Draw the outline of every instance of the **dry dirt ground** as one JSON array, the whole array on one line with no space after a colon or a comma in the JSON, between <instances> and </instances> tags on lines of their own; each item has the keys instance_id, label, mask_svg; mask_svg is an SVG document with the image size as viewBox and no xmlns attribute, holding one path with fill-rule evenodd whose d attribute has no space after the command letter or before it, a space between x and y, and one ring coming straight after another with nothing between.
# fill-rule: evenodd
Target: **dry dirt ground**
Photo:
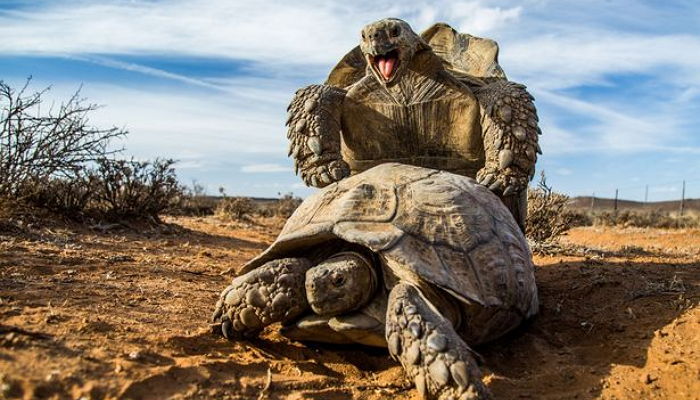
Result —
<instances>
[{"instance_id":1,"label":"dry dirt ground","mask_svg":"<svg viewBox=\"0 0 700 400\"><path fill-rule=\"evenodd\" d=\"M285 340L269 328L258 341L230 343L209 334L207 320L220 290L225 287L238 267L272 241L278 229L271 225L242 226L207 218L168 219L171 228L103 231L77 227L28 227L19 232L0 232L0 398L165 399L225 398L230 399L417 399L417 394L405 380L401 368L382 351L355 347L307 346ZM700 230L599 229L577 227L566 239L567 251L535 257L541 301L541 315L512 335L477 349L484 359L485 379L497 399L700 399Z\"/></svg>"}]
</instances>

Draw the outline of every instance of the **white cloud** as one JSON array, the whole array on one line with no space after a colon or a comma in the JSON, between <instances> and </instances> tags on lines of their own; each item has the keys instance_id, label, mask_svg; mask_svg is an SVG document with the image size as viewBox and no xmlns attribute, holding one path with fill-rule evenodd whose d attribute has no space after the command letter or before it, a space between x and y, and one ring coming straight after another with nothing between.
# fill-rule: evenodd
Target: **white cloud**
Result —
<instances>
[{"instance_id":1,"label":"white cloud","mask_svg":"<svg viewBox=\"0 0 700 400\"><path fill-rule=\"evenodd\" d=\"M240 168L241 172L248 173L268 173L289 172L291 171L291 167L278 164L264 163L266 164L255 164L245 165Z\"/></svg>"},{"instance_id":2,"label":"white cloud","mask_svg":"<svg viewBox=\"0 0 700 400\"><path fill-rule=\"evenodd\" d=\"M632 34L603 29L578 29L571 32L554 32L547 34L540 34L502 43L501 63L514 75L533 86L544 89L557 89L573 87L588 84L605 84L611 74L636 73L647 73L658 74L661 79L700 86L700 37L686 34L666 35Z\"/></svg>"},{"instance_id":3,"label":"white cloud","mask_svg":"<svg viewBox=\"0 0 700 400\"><path fill-rule=\"evenodd\" d=\"M356 44L361 26L373 20L389 16L397 16L417 20L415 29L423 29L440 17L448 17L456 26L468 28L474 33L485 33L519 17L520 8L488 7L477 1L455 3L446 1L418 3L397 7L396 3L387 1L357 3L352 6L335 4L318 0L290 2L274 1L176 0L164 2L140 1L125 2L117 1L96 3L76 0L51 4L43 8L8 12L0 16L0 52L6 54L160 54L254 60L266 63L299 64L326 64L334 62ZM449 10L442 15L436 10Z\"/></svg>"},{"instance_id":4,"label":"white cloud","mask_svg":"<svg viewBox=\"0 0 700 400\"><path fill-rule=\"evenodd\" d=\"M495 7L486 7L478 2L453 2L450 12L445 13L456 23L455 28L464 32L469 32L475 35L486 34L495 30L509 23L513 23L519 19L522 12L522 7L505 8Z\"/></svg>"},{"instance_id":5,"label":"white cloud","mask_svg":"<svg viewBox=\"0 0 700 400\"><path fill-rule=\"evenodd\" d=\"M286 130L284 126L286 101L276 94L278 90L274 85L263 85L252 91L243 86L237 91L235 83L231 85L231 91L217 92L171 88L140 87L134 88L102 83L91 83L83 86L81 93L91 102L107 105L90 114L91 123L104 127L116 125L125 128L131 132L125 143L129 151L140 156L152 154L179 159L191 163L197 160L199 165L213 165L217 163L228 163L243 164L253 157L268 156L286 156ZM77 86L56 83L45 99L46 104L67 98ZM48 86L46 82L32 82L34 88Z\"/></svg>"}]
</instances>

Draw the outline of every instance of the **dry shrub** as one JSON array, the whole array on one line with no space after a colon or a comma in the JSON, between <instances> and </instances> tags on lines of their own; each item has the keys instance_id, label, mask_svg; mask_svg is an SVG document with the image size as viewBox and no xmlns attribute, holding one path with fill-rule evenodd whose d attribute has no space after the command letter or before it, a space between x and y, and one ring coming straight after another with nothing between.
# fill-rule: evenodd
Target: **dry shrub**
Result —
<instances>
[{"instance_id":1,"label":"dry shrub","mask_svg":"<svg viewBox=\"0 0 700 400\"><path fill-rule=\"evenodd\" d=\"M194 179L191 186L183 187L182 197L178 207L169 210L170 215L198 216L213 215L220 200L218 197L207 195L204 185L203 186Z\"/></svg>"},{"instance_id":2,"label":"dry shrub","mask_svg":"<svg viewBox=\"0 0 700 400\"><path fill-rule=\"evenodd\" d=\"M624 210L619 212L609 211L605 211L593 214L592 217L594 225L605 226L639 227L660 228L696 228L700 227L700 215L692 212L687 213L682 216L673 213L665 212L658 210L645 211L637 210Z\"/></svg>"},{"instance_id":3,"label":"dry shrub","mask_svg":"<svg viewBox=\"0 0 700 400\"><path fill-rule=\"evenodd\" d=\"M91 177L95 188L93 199L94 206L100 215L108 219L130 219L146 217L157 218L159 214L177 205L182 193L173 165L176 161L169 159L158 159L151 161L120 160L100 159Z\"/></svg>"},{"instance_id":4,"label":"dry shrub","mask_svg":"<svg viewBox=\"0 0 700 400\"><path fill-rule=\"evenodd\" d=\"M103 129L92 127L89 123L88 114L97 109L97 105L85 103L78 91L66 102L57 107L42 107L42 98L49 89L31 93L28 90L30 79L18 92L0 80L0 197L20 201L29 195L33 195L35 187L57 177L75 178L85 165L114 153L107 148L111 139L126 135L126 131L117 128Z\"/></svg>"},{"instance_id":5,"label":"dry shrub","mask_svg":"<svg viewBox=\"0 0 700 400\"><path fill-rule=\"evenodd\" d=\"M575 214L568 210L566 206L569 200L568 196L553 191L551 186L547 186L544 172L542 172L537 188L532 189L528 189L528 209L526 223L526 235L530 240L540 243L557 241L559 237L573 227L577 217Z\"/></svg>"},{"instance_id":6,"label":"dry shrub","mask_svg":"<svg viewBox=\"0 0 700 400\"><path fill-rule=\"evenodd\" d=\"M245 197L224 197L217 206L215 214L220 218L230 220L241 220L249 218L253 215L256 210L256 204L252 199Z\"/></svg>"},{"instance_id":7,"label":"dry shrub","mask_svg":"<svg viewBox=\"0 0 700 400\"><path fill-rule=\"evenodd\" d=\"M153 161L117 160L112 158L117 151L108 150L109 141L116 137L125 136L128 132L116 128L100 129L89 125L88 114L99 107L93 104L86 104L77 92L66 102L57 107L42 107L42 97L48 90L28 93L29 80L18 92L0 80L0 200L4 213L29 214L46 210L71 219L86 219L115 220L145 218L157 220L158 214L171 207L181 199L182 192L173 168L174 161L157 159Z\"/></svg>"},{"instance_id":8,"label":"dry shrub","mask_svg":"<svg viewBox=\"0 0 700 400\"><path fill-rule=\"evenodd\" d=\"M245 197L227 197L222 190L223 198L217 203L215 214L223 219L232 220L248 220L252 217L260 217L271 218L276 217L285 219L290 217L302 202L301 198L295 196L291 193L286 194L275 200L263 199L253 199Z\"/></svg>"},{"instance_id":9,"label":"dry shrub","mask_svg":"<svg viewBox=\"0 0 700 400\"><path fill-rule=\"evenodd\" d=\"M145 218L157 220L160 213L177 206L180 200L182 192L173 168L174 161L157 159L152 162L145 161L100 159L93 168L85 168L71 177L51 178L34 184L32 192L26 200L33 206L51 211L72 219L93 219L115 221L141 219Z\"/></svg>"},{"instance_id":10,"label":"dry shrub","mask_svg":"<svg viewBox=\"0 0 700 400\"><path fill-rule=\"evenodd\" d=\"M299 197L295 197L292 192L284 195L281 195L279 199L262 203L258 205L257 213L262 216L267 217L274 217L289 218L302 202L303 200Z\"/></svg>"},{"instance_id":11,"label":"dry shrub","mask_svg":"<svg viewBox=\"0 0 700 400\"><path fill-rule=\"evenodd\" d=\"M295 197L292 193L287 193L281 197L276 203L275 210L276 211L275 215L281 217L285 218L289 218L294 212L301 204L303 200L299 197Z\"/></svg>"},{"instance_id":12,"label":"dry shrub","mask_svg":"<svg viewBox=\"0 0 700 400\"><path fill-rule=\"evenodd\" d=\"M29 205L40 209L44 209L71 219L80 219L86 216L88 210L94 197L95 191L95 180L92 174L83 171L75 173L72 177L64 177L50 178L39 181L35 181L31 187L31 191L25 201Z\"/></svg>"}]
</instances>

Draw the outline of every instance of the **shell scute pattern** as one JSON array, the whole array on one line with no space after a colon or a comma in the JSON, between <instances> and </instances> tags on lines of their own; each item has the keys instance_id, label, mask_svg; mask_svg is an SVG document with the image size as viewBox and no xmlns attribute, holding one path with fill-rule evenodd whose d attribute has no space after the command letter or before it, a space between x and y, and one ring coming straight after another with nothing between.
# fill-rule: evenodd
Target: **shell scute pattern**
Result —
<instances>
[{"instance_id":1,"label":"shell scute pattern","mask_svg":"<svg viewBox=\"0 0 700 400\"><path fill-rule=\"evenodd\" d=\"M463 251L467 251L490 237L493 231L493 220L478 203L469 192L465 191L440 175L439 179L430 179L420 180L398 189L399 198L401 202L394 223L398 228L433 245L442 245Z\"/></svg>"},{"instance_id":2,"label":"shell scute pattern","mask_svg":"<svg viewBox=\"0 0 700 400\"><path fill-rule=\"evenodd\" d=\"M434 285L447 291L463 302L488 308L517 308L518 312L526 312L533 303L532 299L535 286L532 266L525 241L517 238L521 236L518 226L506 208L494 194L470 178L429 169L393 163L381 165L332 185L309 197L288 221L278 239L268 250L245 266L249 270L282 254L299 243L319 243L332 237L368 247L379 254L384 266L400 279L422 285ZM302 240L305 235L317 239Z\"/></svg>"}]
</instances>

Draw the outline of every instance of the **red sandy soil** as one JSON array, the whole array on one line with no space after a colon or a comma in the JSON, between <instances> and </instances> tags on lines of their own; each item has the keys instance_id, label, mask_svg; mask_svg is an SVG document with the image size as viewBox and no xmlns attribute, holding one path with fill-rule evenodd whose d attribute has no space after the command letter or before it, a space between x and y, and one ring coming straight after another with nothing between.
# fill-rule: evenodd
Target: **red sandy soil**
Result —
<instances>
[{"instance_id":1,"label":"red sandy soil","mask_svg":"<svg viewBox=\"0 0 700 400\"><path fill-rule=\"evenodd\" d=\"M419 398L397 363L383 350L346 346L308 346L286 340L271 327L257 341L231 343L210 334L206 323L220 291L226 286L238 267L273 241L279 224L245 225L222 222L212 218L169 218L171 229L111 230L105 232L79 227L29 227L18 233L0 232L0 398L163 399L415 399ZM677 230L576 228L564 240L580 251L535 257L542 311L535 319L507 337L475 349L484 357L484 378L497 399L700 399L700 230ZM598 251L582 251L581 245Z\"/></svg>"}]
</instances>

